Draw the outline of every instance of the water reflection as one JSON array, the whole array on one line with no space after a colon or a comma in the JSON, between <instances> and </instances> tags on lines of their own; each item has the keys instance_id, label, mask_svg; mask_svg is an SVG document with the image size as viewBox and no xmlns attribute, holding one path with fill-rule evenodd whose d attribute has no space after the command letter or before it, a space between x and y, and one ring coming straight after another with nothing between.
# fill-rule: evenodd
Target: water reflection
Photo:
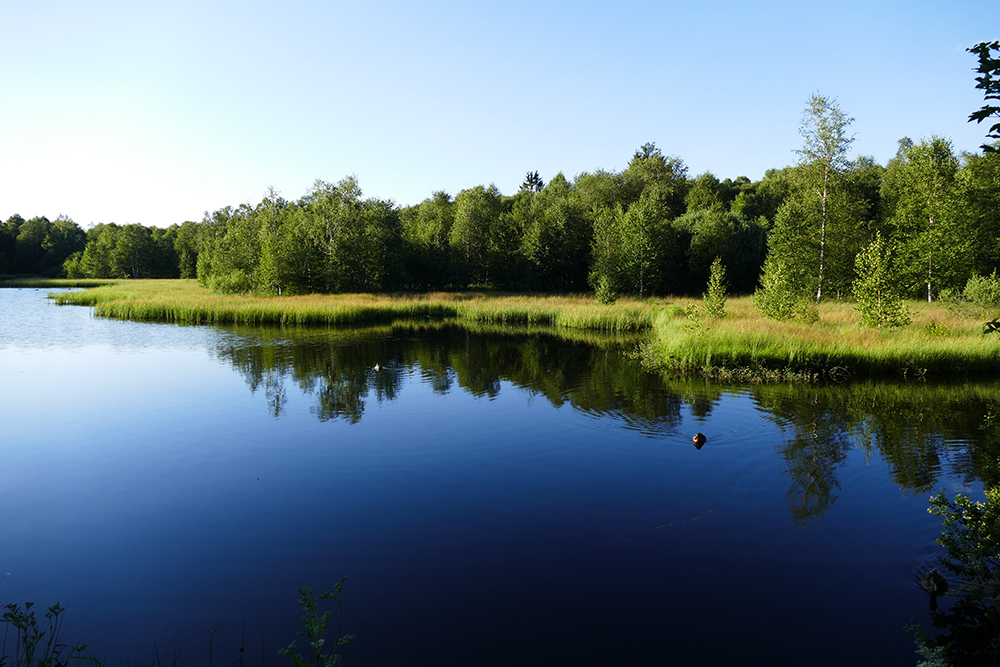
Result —
<instances>
[{"instance_id":1,"label":"water reflection","mask_svg":"<svg viewBox=\"0 0 1000 667\"><path fill-rule=\"evenodd\" d=\"M412 325L348 331L227 329L114 322L92 318L87 309L51 307L40 317L18 315L13 347L0 335L0 362L8 381L0 483L0 550L6 599L62 600L71 610L78 637L120 650L125 663L147 654L152 642L177 646L211 627L217 642L238 642L243 619L251 636L266 634L269 655L298 631L295 586L351 576L350 623L369 664L403 664L415 653L434 654L437 664L661 664L822 664L913 664L913 640L898 629L914 614L929 628L928 598L913 576L933 555L939 520L926 512L922 489L979 480L996 483L996 386L890 385L727 387L694 380L668 381L638 369L626 343L577 333L476 331ZM81 331L72 349L34 343L64 330ZM65 397L53 408L52 377ZM954 597L944 596L939 609L950 614ZM697 432L707 435L702 449L691 446ZM829 643L830 627L847 641Z\"/></svg>"},{"instance_id":2,"label":"water reflection","mask_svg":"<svg viewBox=\"0 0 1000 667\"><path fill-rule=\"evenodd\" d=\"M767 387L755 389L753 395L760 408L792 435L779 450L789 463L792 477L803 481L803 487L818 492L828 488L831 494L837 486L834 474L850 447L860 447L869 455L876 452L887 462L893 481L908 494L924 493L933 489L944 474L958 476L968 483L981 481L988 486L1000 484L1000 470L997 423L991 415L1000 414L1000 394L995 383L939 384L913 383L860 382L846 385L818 387Z\"/></svg>"},{"instance_id":3,"label":"water reflection","mask_svg":"<svg viewBox=\"0 0 1000 667\"><path fill-rule=\"evenodd\" d=\"M611 337L570 340L549 331L485 330L474 332L457 326L400 325L348 330L236 330L220 339L215 353L242 374L253 393L263 388L271 415L283 416L288 398L285 384L291 382L314 400L310 410L319 419L357 423L364 417L367 401L395 401L409 377L430 384L436 393L446 394L457 388L479 398L494 399L505 381L559 406L569 403L577 411L609 418L652 437L677 434L684 408L698 422L707 423L726 392L747 394L759 412L779 428L783 436L774 449L783 460L788 481L787 504L795 523L808 524L822 518L837 500L841 487L838 475L852 449L861 448L867 456L877 453L888 463L890 477L908 495L928 492L946 474L994 485L1000 482L1000 449L997 445L1000 405L994 384L943 385L866 382L829 386L785 385L738 389L692 380L669 380L642 370L630 352L634 345ZM699 450L706 443L694 441Z\"/></svg>"},{"instance_id":4,"label":"water reflection","mask_svg":"<svg viewBox=\"0 0 1000 667\"><path fill-rule=\"evenodd\" d=\"M401 325L358 330L302 330L293 335L281 330L257 330L221 337L214 353L241 372L252 392L264 389L270 412L278 418L284 413L287 394L284 384L289 381L315 400L311 410L321 421L338 419L357 424L363 417L367 400L373 397L376 402L395 400L411 373L430 383L436 393L446 394L456 387L478 398L495 398L504 381L543 397L556 407L569 403L579 411L615 418L631 428L651 435L673 433L679 423L683 399L656 375L645 371L627 354L633 346L614 338L568 341L554 335L531 332L477 332L452 326L411 328Z\"/></svg>"}]
</instances>

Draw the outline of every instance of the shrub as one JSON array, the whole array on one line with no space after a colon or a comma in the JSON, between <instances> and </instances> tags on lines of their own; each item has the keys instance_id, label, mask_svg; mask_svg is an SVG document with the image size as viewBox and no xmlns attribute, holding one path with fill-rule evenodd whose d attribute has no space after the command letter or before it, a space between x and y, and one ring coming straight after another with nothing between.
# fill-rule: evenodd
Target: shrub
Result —
<instances>
[{"instance_id":1,"label":"shrub","mask_svg":"<svg viewBox=\"0 0 1000 667\"><path fill-rule=\"evenodd\" d=\"M224 294L248 293L253 291L254 285L251 277L241 270L238 269L226 274L211 276L208 278L207 285L210 290Z\"/></svg>"},{"instance_id":2,"label":"shrub","mask_svg":"<svg viewBox=\"0 0 1000 667\"><path fill-rule=\"evenodd\" d=\"M595 290L595 299L598 303L607 305L615 302L618 297L617 291L614 287L611 279L606 276L599 276Z\"/></svg>"},{"instance_id":3,"label":"shrub","mask_svg":"<svg viewBox=\"0 0 1000 667\"><path fill-rule=\"evenodd\" d=\"M976 306L981 316L987 316L996 312L1000 305L1000 279L995 271L989 276L973 276L968 280L963 292L964 298Z\"/></svg>"},{"instance_id":4,"label":"shrub","mask_svg":"<svg viewBox=\"0 0 1000 667\"><path fill-rule=\"evenodd\" d=\"M710 268L710 274L707 286L707 290L703 295L703 308L708 316L716 319L723 318L725 314L727 281L725 269L720 258L716 257Z\"/></svg>"},{"instance_id":5,"label":"shrub","mask_svg":"<svg viewBox=\"0 0 1000 667\"><path fill-rule=\"evenodd\" d=\"M753 301L756 308L763 316L777 320L799 319L808 323L818 321L818 310L808 295L807 291L801 287L783 262L770 257L766 260L761 281L761 288L754 293Z\"/></svg>"},{"instance_id":6,"label":"shrub","mask_svg":"<svg viewBox=\"0 0 1000 667\"><path fill-rule=\"evenodd\" d=\"M884 327L888 328L904 326L911 321L898 286L899 280L892 261L891 250L883 240L880 234L876 234L876 239L856 256L855 267L858 276L851 287L857 302L856 308L860 314L863 325L879 328Z\"/></svg>"}]
</instances>

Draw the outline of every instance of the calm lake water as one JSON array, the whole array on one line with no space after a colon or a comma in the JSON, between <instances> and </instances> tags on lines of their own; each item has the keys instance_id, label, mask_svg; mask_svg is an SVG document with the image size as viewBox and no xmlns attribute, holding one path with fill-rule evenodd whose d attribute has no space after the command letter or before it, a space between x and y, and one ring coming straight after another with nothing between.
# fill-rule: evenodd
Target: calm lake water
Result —
<instances>
[{"instance_id":1,"label":"calm lake water","mask_svg":"<svg viewBox=\"0 0 1000 667\"><path fill-rule=\"evenodd\" d=\"M471 333L448 327L289 330L189 327L99 320L87 308L54 306L43 291L4 289L0 299L0 602L63 603L69 642L84 640L107 665L180 650L188 664L207 664L210 639L215 662L232 665L245 627L247 665L291 665L275 653L299 631L298 587L310 583L323 591L346 575L344 630L358 635L351 652L357 665L914 665L913 638L901 629L913 616L929 630L927 596L914 582L936 557L940 521L927 513L929 492L942 488L981 497L983 476L997 475L997 457L987 454L992 413L1000 414L996 386L859 383L829 387L730 387L696 381L670 382L642 370L621 347L597 336L571 342L543 333ZM696 431L708 435L703 449L691 444Z\"/></svg>"}]
</instances>

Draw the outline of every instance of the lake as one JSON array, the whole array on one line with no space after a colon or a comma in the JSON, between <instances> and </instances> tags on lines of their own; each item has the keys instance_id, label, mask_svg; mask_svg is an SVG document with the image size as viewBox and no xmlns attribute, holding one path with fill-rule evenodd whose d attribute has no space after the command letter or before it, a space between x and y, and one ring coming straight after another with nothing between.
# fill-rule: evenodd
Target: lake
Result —
<instances>
[{"instance_id":1,"label":"lake","mask_svg":"<svg viewBox=\"0 0 1000 667\"><path fill-rule=\"evenodd\" d=\"M297 588L310 583L325 591L344 576L344 631L357 634L351 653L357 665L805 665L914 665L914 642L903 628L913 617L929 630L928 598L915 579L934 564L941 521L927 512L929 494L939 489L982 497L982 480L998 476L992 414L1000 414L996 384L949 385L861 382L832 386L722 386L698 380L670 381L642 369L633 357L636 343L587 334L485 329L473 332L429 323L339 330L184 326L99 320L86 308L53 305L41 289L2 289L0 298L0 601L64 605L67 642L84 641L105 664L130 663L179 650L185 664L233 663L244 636L246 665L291 665L276 653L300 630ZM700 449L691 440L699 431L708 437Z\"/></svg>"}]
</instances>

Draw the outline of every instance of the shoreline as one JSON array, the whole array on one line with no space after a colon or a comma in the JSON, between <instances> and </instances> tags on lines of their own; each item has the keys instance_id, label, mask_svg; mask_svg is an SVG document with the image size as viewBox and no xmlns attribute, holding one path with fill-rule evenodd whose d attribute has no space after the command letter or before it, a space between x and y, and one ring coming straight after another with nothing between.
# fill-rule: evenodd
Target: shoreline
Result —
<instances>
[{"instance_id":1,"label":"shoreline","mask_svg":"<svg viewBox=\"0 0 1000 667\"><path fill-rule=\"evenodd\" d=\"M589 295L538 295L483 291L382 294L320 294L287 296L219 295L200 286L193 280L142 280L92 281L36 280L0 281L0 287L89 287L83 291L50 295L60 305L91 305L96 315L117 319L192 324L221 324L315 326L448 320L462 326L516 326L551 327L554 334L587 331L648 336L637 352L647 369L674 375L696 376L716 381L761 384L777 382L836 382L865 377L892 377L910 380L974 377L1000 377L1000 335L982 334L980 320L951 312L942 303L907 302L914 319L910 325L895 329L874 329L862 326L851 302L836 301L820 303L818 323L767 320L757 313L750 297L729 297L726 317L714 320L699 310L701 300L685 297L622 299L610 305L599 304Z\"/></svg>"}]
</instances>

